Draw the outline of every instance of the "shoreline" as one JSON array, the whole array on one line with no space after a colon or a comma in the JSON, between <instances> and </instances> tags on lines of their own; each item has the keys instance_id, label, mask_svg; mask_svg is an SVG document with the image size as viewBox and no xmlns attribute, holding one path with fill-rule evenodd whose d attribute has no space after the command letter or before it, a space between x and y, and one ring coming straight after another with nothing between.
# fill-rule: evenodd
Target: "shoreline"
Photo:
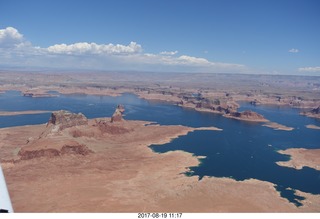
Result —
<instances>
[{"instance_id":1,"label":"shoreline","mask_svg":"<svg viewBox=\"0 0 320 219\"><path fill-rule=\"evenodd\" d=\"M278 151L278 153L287 155L291 156L289 161L280 161L276 162L276 164L281 166L293 168L297 169L301 169L306 166L307 167L315 169L320 171L320 149L315 149L295 148L288 148L290 149L282 150Z\"/></svg>"},{"instance_id":2,"label":"shoreline","mask_svg":"<svg viewBox=\"0 0 320 219\"><path fill-rule=\"evenodd\" d=\"M139 212L143 210L161 212L264 212L285 212L314 211L316 204L306 203L303 209L298 208L279 195L272 183L253 179L242 181L227 178L205 177L199 182L197 176L186 176L180 173L187 171L190 167L199 165L204 156L196 156L184 151L172 151L165 153L154 153L149 146L153 144L165 144L180 136L196 130L207 130L222 131L215 127L204 127L194 128L182 126L168 126L154 125L148 121L125 121L111 125L115 127L122 127L132 131L120 135L114 134L97 135L95 125L96 119L89 119L89 126L78 126L65 129L57 137L49 135L48 140L44 139L48 144L50 139L58 143L57 139L64 139L76 131L83 134L73 139L87 146L95 152L85 156L69 155L64 155L56 157L42 157L11 163L4 163L3 167L14 207L17 212L115 212ZM31 126L0 129L0 149L5 152L1 156L10 154L13 149L10 145L20 145L24 148L29 147L25 139L35 139L47 126L44 124ZM36 144L29 149L39 150L43 145ZM86 134L95 132L95 141ZM35 204L31 206L25 205L25 199ZM26 183L27 177L32 177L33 183ZM141 196L154 197L151 199L140 199ZM107 121L111 118L100 118L99 120ZM320 200L320 196L314 196L315 201Z\"/></svg>"},{"instance_id":3,"label":"shoreline","mask_svg":"<svg viewBox=\"0 0 320 219\"><path fill-rule=\"evenodd\" d=\"M197 107L196 104L192 104L188 103L184 104L179 104L182 100L181 97L177 97L178 93L167 94L155 93L150 93L138 91L134 88L125 88L121 87L117 88L110 88L106 87L100 88L88 86L82 87L74 86L70 85L69 87L58 87L54 86L48 87L49 88L40 86L30 89L26 87L20 87L20 88L10 85L12 86L6 87L7 86L0 87L0 91L4 92L8 90L13 90L20 91L23 96L35 98L46 97L56 97L60 94L69 95L77 94L88 95L109 96L114 97L122 95L124 93L131 93L136 95L140 98L147 100L154 101L162 101L166 102L170 104L174 104L181 107L193 109L200 112L207 112L216 114L220 114L227 118L235 119L243 121L254 122L270 122L266 119L260 119L240 118L228 115L220 111L201 107ZM257 105L263 105L284 106L289 108L304 109L309 109L313 107L306 105L290 105L289 103L276 101L269 98L268 101L263 101L258 103ZM252 98L245 98L241 96L239 98L236 94L234 99L230 102L239 108L239 104L236 102L240 102L253 103ZM304 113L301 112L300 115L319 119L320 115L316 114ZM290 131L291 127L287 127L279 125L281 126L273 129L278 130L283 130ZM52 91L58 92L58 94L51 94L47 92ZM319 102L320 105L320 99Z\"/></svg>"}]
</instances>

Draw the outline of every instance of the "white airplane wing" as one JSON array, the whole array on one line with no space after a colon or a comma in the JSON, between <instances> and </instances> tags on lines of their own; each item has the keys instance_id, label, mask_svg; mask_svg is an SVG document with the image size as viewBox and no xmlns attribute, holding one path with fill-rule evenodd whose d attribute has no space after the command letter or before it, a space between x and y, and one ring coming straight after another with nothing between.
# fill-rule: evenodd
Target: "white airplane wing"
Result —
<instances>
[{"instance_id":1,"label":"white airplane wing","mask_svg":"<svg viewBox=\"0 0 320 219\"><path fill-rule=\"evenodd\" d=\"M0 167L0 213L13 213L13 210L10 198L7 187L4 176L1 166Z\"/></svg>"}]
</instances>

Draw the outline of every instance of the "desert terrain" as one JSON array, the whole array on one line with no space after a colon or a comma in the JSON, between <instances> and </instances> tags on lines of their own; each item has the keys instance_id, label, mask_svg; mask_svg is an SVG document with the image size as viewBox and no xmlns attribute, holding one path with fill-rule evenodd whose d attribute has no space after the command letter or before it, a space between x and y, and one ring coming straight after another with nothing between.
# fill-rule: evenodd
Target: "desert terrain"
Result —
<instances>
[{"instance_id":1,"label":"desert terrain","mask_svg":"<svg viewBox=\"0 0 320 219\"><path fill-rule=\"evenodd\" d=\"M190 177L183 175L189 167L199 165L201 157L196 157L186 152L178 151L159 154L154 152L148 147L152 144L163 144L197 129L178 125L174 126L163 126L143 121L126 121L121 116L121 108L110 118L100 118L89 120L84 115L61 111L53 113L47 124L6 128L0 129L0 159L6 178L14 209L17 212L169 212L319 212L320 196L296 191L296 193L305 197L302 207L298 207L281 197L272 183L252 179L243 181L237 181L227 178L204 177L200 182L197 176ZM244 101L253 105L268 104L293 107L301 109L301 116L312 116L319 119L320 94L320 77L248 75L222 74L164 74L129 72L95 72L90 74L66 72L55 73L13 72L0 72L0 92L11 90L18 90L27 98L55 97L60 94L79 94L116 96L129 92L149 100L165 101L195 110L221 114L228 118L260 123L273 129L290 131L292 128L268 120L258 113L251 111L238 112L239 102ZM297 151L284 151L292 156L292 161L285 164L291 167L307 166L318 169L319 162L314 155L314 151L304 149ZM36 113L31 111L23 112L1 112L1 115L10 115ZM217 127L203 127L198 130L221 131Z\"/></svg>"},{"instance_id":2,"label":"desert terrain","mask_svg":"<svg viewBox=\"0 0 320 219\"><path fill-rule=\"evenodd\" d=\"M293 148L285 150L277 151L282 154L286 154L291 156L290 160L286 162L277 162L278 165L285 166L297 169L302 169L304 166L320 170L320 149L312 149L296 148Z\"/></svg>"},{"instance_id":3,"label":"desert terrain","mask_svg":"<svg viewBox=\"0 0 320 219\"><path fill-rule=\"evenodd\" d=\"M196 176L188 177L183 174L191 166L199 165L199 158L185 152L180 151L170 152L162 154L154 153L148 146L152 144L163 144L178 136L186 134L195 130L204 130L221 131L214 127L192 128L181 126L160 126L141 121L127 121L122 119L112 122L112 118L104 118L88 120L83 114L75 114L65 111L59 111L53 113L47 124L0 129L1 144L0 144L2 165L5 173L14 209L17 212L164 212L278 212L319 211L320 197L307 194L303 194L308 198L304 201L304 206L300 208L280 197L273 184L252 179L238 182L228 178L222 178L206 177L199 182Z\"/></svg>"}]
</instances>

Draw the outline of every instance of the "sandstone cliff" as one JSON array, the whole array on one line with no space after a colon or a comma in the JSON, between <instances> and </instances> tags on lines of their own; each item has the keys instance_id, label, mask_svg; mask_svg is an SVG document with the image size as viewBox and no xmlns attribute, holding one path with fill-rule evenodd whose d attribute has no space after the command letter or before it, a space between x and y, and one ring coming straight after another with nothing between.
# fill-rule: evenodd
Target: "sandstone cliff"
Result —
<instances>
[{"instance_id":1,"label":"sandstone cliff","mask_svg":"<svg viewBox=\"0 0 320 219\"><path fill-rule=\"evenodd\" d=\"M46 157L50 158L67 154L82 155L87 155L91 153L93 153L93 151L89 149L86 145L82 144L80 144L76 141L69 140L67 141L56 143L51 142L47 141L50 145L46 145L45 141L40 140L40 141L35 142L28 147L25 147L20 150L18 154L19 155L21 160L27 160L35 158Z\"/></svg>"},{"instance_id":2,"label":"sandstone cliff","mask_svg":"<svg viewBox=\"0 0 320 219\"><path fill-rule=\"evenodd\" d=\"M268 120L266 119L261 115L255 112L248 110L247 111L239 112L230 112L229 114L225 114L224 116L230 118L241 120L249 121L260 122L267 122Z\"/></svg>"},{"instance_id":3,"label":"sandstone cliff","mask_svg":"<svg viewBox=\"0 0 320 219\"><path fill-rule=\"evenodd\" d=\"M107 119L99 119L89 120L81 113L78 114L63 110L53 112L46 126L39 136L28 139L25 146L22 147L18 153L20 160L25 160L43 157L51 158L68 154L79 155L87 155L94 152L90 147L90 145L83 144L83 139L96 139L94 140L102 139L109 135L112 139L114 135L119 135L131 132L134 129L126 127L126 121L124 121L122 116L125 108L121 105L118 105L111 119L111 121ZM117 122L122 121L121 124Z\"/></svg>"},{"instance_id":4,"label":"sandstone cliff","mask_svg":"<svg viewBox=\"0 0 320 219\"><path fill-rule=\"evenodd\" d=\"M123 119L119 120L112 120L112 118L111 117L111 121L101 120L103 119L97 120L96 119L96 124L92 125L98 127L102 135L105 134L109 134L114 135L123 134L129 132L130 132L130 130L120 125L116 125L114 122L120 121Z\"/></svg>"},{"instance_id":5,"label":"sandstone cliff","mask_svg":"<svg viewBox=\"0 0 320 219\"><path fill-rule=\"evenodd\" d=\"M111 118L111 122L118 122L123 120L123 114L125 110L123 105L119 104L116 109L114 113Z\"/></svg>"},{"instance_id":6,"label":"sandstone cliff","mask_svg":"<svg viewBox=\"0 0 320 219\"><path fill-rule=\"evenodd\" d=\"M75 140L73 140L74 136L70 135L70 130L75 129L79 129L79 127L88 127L88 119L81 113L76 114L63 110L52 112L50 119L43 131L38 137L34 138L28 138L26 146L22 147L18 153L21 160L25 160L42 157L54 157L63 155L67 154L86 155L93 152L86 145L82 144Z\"/></svg>"},{"instance_id":7,"label":"sandstone cliff","mask_svg":"<svg viewBox=\"0 0 320 219\"><path fill-rule=\"evenodd\" d=\"M311 110L311 113L316 114L320 114L320 106Z\"/></svg>"},{"instance_id":8,"label":"sandstone cliff","mask_svg":"<svg viewBox=\"0 0 320 219\"><path fill-rule=\"evenodd\" d=\"M75 126L84 125L88 125L88 119L81 113L76 114L64 110L60 110L52 113L48 123L47 126L48 126L52 125L56 127L56 129L61 130L71 127Z\"/></svg>"},{"instance_id":9,"label":"sandstone cliff","mask_svg":"<svg viewBox=\"0 0 320 219\"><path fill-rule=\"evenodd\" d=\"M314 118L319 118L320 120L320 106L316 108L314 108L311 110L306 112L302 112L301 115L303 115Z\"/></svg>"}]
</instances>

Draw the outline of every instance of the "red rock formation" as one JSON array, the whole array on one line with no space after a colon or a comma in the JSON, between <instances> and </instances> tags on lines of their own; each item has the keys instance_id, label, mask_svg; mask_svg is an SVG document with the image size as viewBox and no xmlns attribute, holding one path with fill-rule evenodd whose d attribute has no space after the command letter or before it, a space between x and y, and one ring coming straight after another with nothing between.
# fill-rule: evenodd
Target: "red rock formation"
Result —
<instances>
[{"instance_id":1,"label":"red rock formation","mask_svg":"<svg viewBox=\"0 0 320 219\"><path fill-rule=\"evenodd\" d=\"M317 108L315 108L311 110L311 113L314 114L320 114L320 106Z\"/></svg>"},{"instance_id":2,"label":"red rock formation","mask_svg":"<svg viewBox=\"0 0 320 219\"><path fill-rule=\"evenodd\" d=\"M18 154L19 155L21 160L27 160L42 157L53 157L58 156L60 155L59 150L50 148L49 149L31 150L27 150L21 149Z\"/></svg>"},{"instance_id":3,"label":"red rock formation","mask_svg":"<svg viewBox=\"0 0 320 219\"><path fill-rule=\"evenodd\" d=\"M63 130L63 129L75 126L84 125L88 125L88 121L86 117L81 113L76 114L68 111L62 110L58 111L56 111L52 113L48 123L48 126L52 125L57 126L59 130Z\"/></svg>"},{"instance_id":4,"label":"red rock formation","mask_svg":"<svg viewBox=\"0 0 320 219\"><path fill-rule=\"evenodd\" d=\"M123 105L119 104L116 109L114 113L111 118L111 122L113 123L114 122L118 122L123 120L123 114L125 110Z\"/></svg>"},{"instance_id":5,"label":"red rock formation","mask_svg":"<svg viewBox=\"0 0 320 219\"><path fill-rule=\"evenodd\" d=\"M35 149L31 148L21 149L18 154L19 155L21 160L27 160L42 157L46 157L50 158L67 154L86 155L87 155L94 152L91 150L86 146L75 141L73 141L65 144L59 149L58 147L54 148L44 148L46 147Z\"/></svg>"},{"instance_id":6,"label":"red rock formation","mask_svg":"<svg viewBox=\"0 0 320 219\"><path fill-rule=\"evenodd\" d=\"M255 112L248 110L247 111L239 112L230 112L230 113L223 116L227 117L242 120L250 121L263 122L267 122L268 120L266 119L261 115Z\"/></svg>"},{"instance_id":7,"label":"red rock formation","mask_svg":"<svg viewBox=\"0 0 320 219\"><path fill-rule=\"evenodd\" d=\"M320 119L320 106L316 108L314 108L311 110L307 112L302 112L299 114L314 118L316 118Z\"/></svg>"},{"instance_id":8,"label":"red rock formation","mask_svg":"<svg viewBox=\"0 0 320 219\"><path fill-rule=\"evenodd\" d=\"M60 151L60 155L69 154L83 155L87 155L94 152L91 150L86 146L82 144L68 145L67 144L63 146Z\"/></svg>"},{"instance_id":9,"label":"red rock formation","mask_svg":"<svg viewBox=\"0 0 320 219\"><path fill-rule=\"evenodd\" d=\"M55 157L67 154L86 155L93 152L85 145L78 142L74 140L70 140L66 139L67 136L76 137L81 137L83 133L88 135L92 134L86 132L86 127L88 127L88 119L81 113L77 114L62 110L52 113L50 118L45 129L38 138L28 140L27 145L20 150L18 154L20 156L20 160L27 160L35 158L44 157Z\"/></svg>"},{"instance_id":10,"label":"red rock formation","mask_svg":"<svg viewBox=\"0 0 320 219\"><path fill-rule=\"evenodd\" d=\"M83 137L98 137L94 131L90 129L79 129L76 127L72 128L70 128L69 133L72 137L76 138Z\"/></svg>"},{"instance_id":11,"label":"red rock formation","mask_svg":"<svg viewBox=\"0 0 320 219\"><path fill-rule=\"evenodd\" d=\"M96 122L96 126L97 126L103 135L105 133L114 135L117 134L123 134L131 131L121 126L118 126L113 123L108 121L101 120Z\"/></svg>"}]
</instances>

